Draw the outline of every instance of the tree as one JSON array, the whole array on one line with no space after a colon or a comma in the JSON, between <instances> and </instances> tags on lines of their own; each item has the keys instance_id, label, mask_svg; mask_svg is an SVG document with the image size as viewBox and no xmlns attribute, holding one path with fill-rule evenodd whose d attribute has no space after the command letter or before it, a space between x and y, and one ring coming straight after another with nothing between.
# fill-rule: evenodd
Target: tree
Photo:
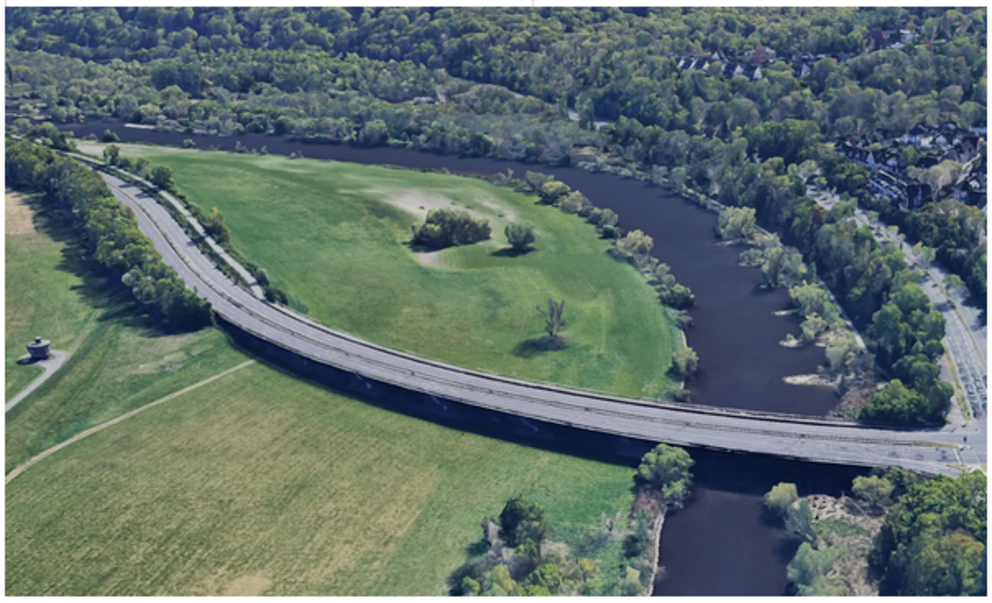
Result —
<instances>
[{"instance_id":1,"label":"tree","mask_svg":"<svg viewBox=\"0 0 992 603\"><path fill-rule=\"evenodd\" d=\"M625 554L627 558L632 558L639 557L647 551L651 544L651 538L649 530L650 516L645 509L640 509L637 515L637 519L634 534L629 535L624 543Z\"/></svg>"},{"instance_id":2,"label":"tree","mask_svg":"<svg viewBox=\"0 0 992 603\"><path fill-rule=\"evenodd\" d=\"M664 444L660 444L642 458L637 474L638 478L660 489L668 507L679 508L689 496L692 477L690 470L694 462L686 451L680 448Z\"/></svg>"},{"instance_id":3,"label":"tree","mask_svg":"<svg viewBox=\"0 0 992 603\"><path fill-rule=\"evenodd\" d=\"M196 142L191 139L184 139L182 143L182 147L189 149L196 148Z\"/></svg>"},{"instance_id":4,"label":"tree","mask_svg":"<svg viewBox=\"0 0 992 603\"><path fill-rule=\"evenodd\" d=\"M116 167L119 163L120 157L120 147L113 144L111 144L103 149L103 156L106 162Z\"/></svg>"},{"instance_id":5,"label":"tree","mask_svg":"<svg viewBox=\"0 0 992 603\"><path fill-rule=\"evenodd\" d=\"M174 189L175 185L173 181L173 172L168 166L160 165L153 168L150 175L150 179L153 184L159 188L167 191L171 191Z\"/></svg>"},{"instance_id":6,"label":"tree","mask_svg":"<svg viewBox=\"0 0 992 603\"><path fill-rule=\"evenodd\" d=\"M931 264L936 256L936 250L932 247L924 246L922 242L919 242L912 247L913 253L923 262L926 269L929 269Z\"/></svg>"},{"instance_id":7,"label":"tree","mask_svg":"<svg viewBox=\"0 0 992 603\"><path fill-rule=\"evenodd\" d=\"M868 477L862 476L858 476L853 480L852 493L856 496L864 500L870 505L881 507L887 502L895 486L887 479L883 477L873 476Z\"/></svg>"},{"instance_id":8,"label":"tree","mask_svg":"<svg viewBox=\"0 0 992 603\"><path fill-rule=\"evenodd\" d=\"M562 200L566 198L571 191L570 187L565 183L555 180L547 180L541 187L539 195L541 204L550 205L558 205Z\"/></svg>"},{"instance_id":9,"label":"tree","mask_svg":"<svg viewBox=\"0 0 992 603\"><path fill-rule=\"evenodd\" d=\"M826 320L822 319L819 315L812 313L803 322L800 326L802 334L802 338L804 342L814 342L820 334L827 330L829 326Z\"/></svg>"},{"instance_id":10,"label":"tree","mask_svg":"<svg viewBox=\"0 0 992 603\"><path fill-rule=\"evenodd\" d=\"M674 352L672 358L672 371L679 377L683 379L689 379L694 375L698 368L699 357L691 347L687 346Z\"/></svg>"},{"instance_id":11,"label":"tree","mask_svg":"<svg viewBox=\"0 0 992 603\"><path fill-rule=\"evenodd\" d=\"M536 306L538 310L545 319L546 324L545 329L550 339L558 341L560 330L569 324L562 317L565 301L557 302L549 298L547 311L542 310L540 306Z\"/></svg>"},{"instance_id":12,"label":"tree","mask_svg":"<svg viewBox=\"0 0 992 603\"><path fill-rule=\"evenodd\" d=\"M119 138L112 130L106 129L103 134L101 139L103 142L107 142L111 143L120 142Z\"/></svg>"},{"instance_id":13,"label":"tree","mask_svg":"<svg viewBox=\"0 0 992 603\"><path fill-rule=\"evenodd\" d=\"M809 542L803 542L800 546L792 561L787 565L787 574L790 581L795 584L802 594L803 588L812 585L817 578L824 577L830 570L835 560L839 557L840 551L833 547L828 547L818 550L813 548Z\"/></svg>"},{"instance_id":14,"label":"tree","mask_svg":"<svg viewBox=\"0 0 992 603\"><path fill-rule=\"evenodd\" d=\"M755 228L755 209L748 207L727 207L720 214L716 228L717 236L722 239L727 240L733 240L740 239L749 240L753 236Z\"/></svg>"},{"instance_id":15,"label":"tree","mask_svg":"<svg viewBox=\"0 0 992 603\"><path fill-rule=\"evenodd\" d=\"M478 581L475 580L469 576L465 576L462 581L461 588L462 594L466 596L476 596L480 594L481 590L481 586Z\"/></svg>"},{"instance_id":16,"label":"tree","mask_svg":"<svg viewBox=\"0 0 992 603\"><path fill-rule=\"evenodd\" d=\"M529 540L539 544L543 539L546 528L546 519L543 508L540 504L527 500L525 496L519 495L508 500L499 517L500 535L507 547L514 548Z\"/></svg>"},{"instance_id":17,"label":"tree","mask_svg":"<svg viewBox=\"0 0 992 603\"><path fill-rule=\"evenodd\" d=\"M530 579L530 583L544 588L552 595L556 595L560 592L563 582L563 576L557 564L553 563L545 563L532 573Z\"/></svg>"},{"instance_id":18,"label":"tree","mask_svg":"<svg viewBox=\"0 0 992 603\"><path fill-rule=\"evenodd\" d=\"M773 487L769 492L765 494L764 501L765 507L785 519L793 504L799 499L796 484L781 482Z\"/></svg>"},{"instance_id":19,"label":"tree","mask_svg":"<svg viewBox=\"0 0 992 603\"><path fill-rule=\"evenodd\" d=\"M536 239L535 230L533 226L520 222L509 222L505 228L505 235L512 248L517 251L525 251Z\"/></svg>"},{"instance_id":20,"label":"tree","mask_svg":"<svg viewBox=\"0 0 992 603\"><path fill-rule=\"evenodd\" d=\"M628 233L616 243L618 249L634 258L638 265L644 266L648 264L651 250L653 247L653 238L645 234L640 230L635 230Z\"/></svg>"},{"instance_id":21,"label":"tree","mask_svg":"<svg viewBox=\"0 0 992 603\"><path fill-rule=\"evenodd\" d=\"M947 290L952 291L964 287L965 285L961 278L957 275L953 274L949 274L943 281L943 285Z\"/></svg>"},{"instance_id":22,"label":"tree","mask_svg":"<svg viewBox=\"0 0 992 603\"><path fill-rule=\"evenodd\" d=\"M213 207L209 213L202 219L202 224L207 233L213 237L219 244L224 244L228 242L230 238L230 232L224 222L224 217L218 208Z\"/></svg>"},{"instance_id":23,"label":"tree","mask_svg":"<svg viewBox=\"0 0 992 603\"><path fill-rule=\"evenodd\" d=\"M908 574L908 584L899 594L914 596L950 596L972 594L978 594L985 581L982 568L984 564L985 546L969 535L958 533L950 533L942 536L937 540L926 540L910 564Z\"/></svg>"},{"instance_id":24,"label":"tree","mask_svg":"<svg viewBox=\"0 0 992 603\"><path fill-rule=\"evenodd\" d=\"M811 541L816 541L816 535L812 527L812 513L807 500L802 500L798 506L790 507L786 519L786 529L791 532L801 535Z\"/></svg>"},{"instance_id":25,"label":"tree","mask_svg":"<svg viewBox=\"0 0 992 603\"><path fill-rule=\"evenodd\" d=\"M817 284L813 283L798 285L791 287L789 291L792 301L799 309L803 316L809 316L813 314L817 314L821 316L826 316L829 305L829 294L821 287Z\"/></svg>"}]
</instances>

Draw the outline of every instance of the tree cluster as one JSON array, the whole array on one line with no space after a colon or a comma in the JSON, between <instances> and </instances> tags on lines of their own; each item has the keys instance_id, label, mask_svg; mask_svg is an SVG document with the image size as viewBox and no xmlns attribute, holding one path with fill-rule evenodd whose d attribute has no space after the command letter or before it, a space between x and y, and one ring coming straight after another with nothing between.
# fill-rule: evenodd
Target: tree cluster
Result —
<instances>
[{"instance_id":1,"label":"tree cluster","mask_svg":"<svg viewBox=\"0 0 992 603\"><path fill-rule=\"evenodd\" d=\"M603 587L597 566L589 559L568 560L554 548L546 546L547 519L543 507L521 495L509 499L498 518L487 517L481 521L486 552L484 556L465 563L449 577L450 593L456 596L569 596L593 594Z\"/></svg>"},{"instance_id":2,"label":"tree cluster","mask_svg":"<svg viewBox=\"0 0 992 603\"><path fill-rule=\"evenodd\" d=\"M463 210L437 209L432 209L428 213L424 224L419 227L411 227L413 231L412 244L432 249L442 249L447 247L472 244L490 238L491 230L488 220L472 218L468 212Z\"/></svg>"},{"instance_id":3,"label":"tree cluster","mask_svg":"<svg viewBox=\"0 0 992 603\"><path fill-rule=\"evenodd\" d=\"M904 596L982 596L986 595L987 571L987 485L985 476L978 470L953 478L941 476L922 482L909 484L905 493L886 515L885 522L876 538L869 559L873 568L881 574L881 594Z\"/></svg>"},{"instance_id":4,"label":"tree cluster","mask_svg":"<svg viewBox=\"0 0 992 603\"><path fill-rule=\"evenodd\" d=\"M41 192L48 206L69 216L80 228L89 250L100 264L121 275L123 284L130 288L140 303L151 311L164 316L170 324L181 329L198 329L211 323L210 304L187 288L173 268L165 264L149 239L141 233L133 213L114 199L103 180L93 172L44 148L29 142L7 139L6 166L8 183L16 188Z\"/></svg>"}]
</instances>

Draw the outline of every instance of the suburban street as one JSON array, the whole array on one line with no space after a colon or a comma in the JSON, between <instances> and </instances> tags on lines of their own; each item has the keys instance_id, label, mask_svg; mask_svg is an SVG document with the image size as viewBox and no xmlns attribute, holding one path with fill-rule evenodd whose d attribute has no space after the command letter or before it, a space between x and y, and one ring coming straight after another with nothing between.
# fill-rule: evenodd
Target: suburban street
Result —
<instances>
[{"instance_id":1,"label":"suburban street","mask_svg":"<svg viewBox=\"0 0 992 603\"><path fill-rule=\"evenodd\" d=\"M910 431L870 429L845 421L738 411L667 402L629 399L552 385L528 382L464 369L376 345L319 324L288 309L268 303L230 280L202 253L162 206L133 186L113 176L102 174L116 198L134 211L140 228L189 286L211 302L219 317L251 334L315 362L345 370L365 378L442 398L536 420L651 441L732 451L769 454L818 462L876 466L897 466L934 473L956 474L966 465L985 464L985 432L965 435L949 431Z\"/></svg>"}]
</instances>

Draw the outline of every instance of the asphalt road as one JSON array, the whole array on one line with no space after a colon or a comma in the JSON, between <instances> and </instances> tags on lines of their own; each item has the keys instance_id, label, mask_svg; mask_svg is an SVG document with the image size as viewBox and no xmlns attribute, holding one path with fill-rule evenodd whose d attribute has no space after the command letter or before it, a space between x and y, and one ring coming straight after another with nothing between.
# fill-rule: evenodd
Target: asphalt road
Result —
<instances>
[{"instance_id":1,"label":"asphalt road","mask_svg":"<svg viewBox=\"0 0 992 603\"><path fill-rule=\"evenodd\" d=\"M67 352L58 350L51 350L50 356L46 359L31 363L42 368L44 372L10 400L5 405L5 412L9 411L39 387L46 381L53 376L56 371L61 368L68 356Z\"/></svg>"},{"instance_id":2,"label":"asphalt road","mask_svg":"<svg viewBox=\"0 0 992 603\"><path fill-rule=\"evenodd\" d=\"M190 287L211 301L216 314L249 333L313 361L357 374L364 378L431 395L536 420L651 441L724 450L768 454L818 462L874 466L898 466L934 473L956 474L963 463L985 463L984 434L972 436L966 447L961 434L942 431L915 432L866 428L850 422L710 408L696 405L629 399L546 384L533 383L465 369L375 345L317 323L283 307L270 304L232 282L207 259L166 211L153 199L116 177L101 174L117 199L135 212L140 228Z\"/></svg>"}]
</instances>

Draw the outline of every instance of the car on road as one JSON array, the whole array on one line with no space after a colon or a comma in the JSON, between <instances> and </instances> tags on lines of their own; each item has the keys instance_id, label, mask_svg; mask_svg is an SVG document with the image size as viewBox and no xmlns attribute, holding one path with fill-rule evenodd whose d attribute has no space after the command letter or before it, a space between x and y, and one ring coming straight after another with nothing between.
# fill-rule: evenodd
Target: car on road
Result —
<instances>
[{"instance_id":1,"label":"car on road","mask_svg":"<svg viewBox=\"0 0 992 603\"><path fill-rule=\"evenodd\" d=\"M966 392L970 395L974 395L975 391L974 387L970 384L966 384L965 386Z\"/></svg>"}]
</instances>

